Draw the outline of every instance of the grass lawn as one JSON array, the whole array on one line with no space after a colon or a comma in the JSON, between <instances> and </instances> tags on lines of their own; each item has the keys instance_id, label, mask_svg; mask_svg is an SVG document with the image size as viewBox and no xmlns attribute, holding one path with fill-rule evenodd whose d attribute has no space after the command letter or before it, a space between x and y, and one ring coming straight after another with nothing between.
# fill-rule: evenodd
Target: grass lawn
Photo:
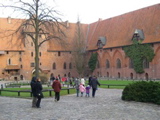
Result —
<instances>
[{"instance_id":1,"label":"grass lawn","mask_svg":"<svg viewBox=\"0 0 160 120\"><path fill-rule=\"evenodd\" d=\"M105 84L118 85L127 85L135 82L139 82L137 81L118 80L99 80L100 85L101 84ZM31 98L30 96L30 92L21 92L19 97L18 95L18 92L12 92L2 91L0 96L5 96L14 97L27 98ZM5 90L21 91L30 90L30 86L29 88L5 88ZM117 89L123 89L126 87L124 86L109 86L109 88L114 89L112 88ZM67 95L68 93L68 91L66 90L61 90L60 95ZM43 92L45 98L46 97L50 97L49 93L50 95L49 91L45 91L47 92ZM70 89L70 94L72 94L76 93L76 90L74 89ZM102 85L98 88L107 88L108 90L108 86L106 85ZM52 87L44 87L43 89L45 90L46 89L52 89ZM53 98L54 95L54 91L51 92ZM86 81L86 86L88 82L89 81Z\"/></svg>"},{"instance_id":2,"label":"grass lawn","mask_svg":"<svg viewBox=\"0 0 160 120\"><path fill-rule=\"evenodd\" d=\"M32 98L30 96L30 92L20 92L20 96L18 96L18 90L19 91L23 91L32 90L29 88L6 88L3 90L8 90L17 91L17 92L11 92L5 91L1 91L1 95L0 96L17 97L20 98ZM66 90L61 90L60 95L68 95L68 91ZM43 92L44 97L50 97L50 95L49 91L44 91L46 92ZM75 89L70 89L69 93L70 91L70 94L74 94L75 93ZM44 90L47 89L53 89L50 87L47 87L43 88ZM54 91L51 92L52 98L54 95Z\"/></svg>"},{"instance_id":3,"label":"grass lawn","mask_svg":"<svg viewBox=\"0 0 160 120\"><path fill-rule=\"evenodd\" d=\"M120 80L99 80L99 83L102 84L116 85L126 85L136 82L134 81ZM109 88L119 89L123 89L126 87L124 86L109 86ZM100 88L108 88L108 86L106 85L101 85Z\"/></svg>"}]
</instances>

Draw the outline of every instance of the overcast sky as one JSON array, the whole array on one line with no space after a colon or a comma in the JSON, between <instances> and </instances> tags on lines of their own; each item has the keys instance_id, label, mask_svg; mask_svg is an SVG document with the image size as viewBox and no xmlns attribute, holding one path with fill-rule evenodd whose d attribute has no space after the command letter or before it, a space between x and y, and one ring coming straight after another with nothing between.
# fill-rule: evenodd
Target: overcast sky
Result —
<instances>
[{"instance_id":1,"label":"overcast sky","mask_svg":"<svg viewBox=\"0 0 160 120\"><path fill-rule=\"evenodd\" d=\"M63 12L67 19L72 22L77 21L77 16L79 16L82 23L91 23L96 21L100 18L105 19L119 15L132 11L142 8L160 3L160 0L56 0L57 3L61 9L61 12Z\"/></svg>"},{"instance_id":2,"label":"overcast sky","mask_svg":"<svg viewBox=\"0 0 160 120\"><path fill-rule=\"evenodd\" d=\"M64 17L63 18L64 21L68 20L70 22L77 22L78 15L81 23L90 23L95 22L100 18L105 19L119 15L130 12L131 11L138 10L138 9L153 5L160 3L160 0L43 0L47 2L48 2L49 5L53 5L53 7L54 7L62 13ZM6 13L8 12L0 12L0 17L6 16L5 17L9 16L11 15ZM4 3L6 1L10 2L15 0L0 0L0 3ZM51 1L55 1L56 2L54 5L49 3L51 3Z\"/></svg>"}]
</instances>

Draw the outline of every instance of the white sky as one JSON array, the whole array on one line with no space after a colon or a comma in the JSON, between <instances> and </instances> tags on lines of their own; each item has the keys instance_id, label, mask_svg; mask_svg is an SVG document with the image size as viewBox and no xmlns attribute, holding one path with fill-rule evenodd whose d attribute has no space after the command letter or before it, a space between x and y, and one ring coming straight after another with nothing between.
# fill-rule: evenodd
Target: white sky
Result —
<instances>
[{"instance_id":1,"label":"white sky","mask_svg":"<svg viewBox=\"0 0 160 120\"><path fill-rule=\"evenodd\" d=\"M56 7L56 9L60 11L63 15L64 16L63 19L64 21L67 20L70 22L77 22L78 16L82 24L83 23L90 23L95 22L100 18L105 19L119 15L130 12L131 11L138 10L138 9L153 5L160 3L160 0L54 0L57 3L53 7L57 6ZM0 17L4 16L4 13L6 18L7 14L3 12L3 15L0 11ZM0 3L2 3L6 1L15 1L13 0L0 0L1 1ZM52 0L44 0L47 1L49 4ZM51 3L50 6L52 5Z\"/></svg>"},{"instance_id":2,"label":"white sky","mask_svg":"<svg viewBox=\"0 0 160 120\"><path fill-rule=\"evenodd\" d=\"M61 6L61 12L63 12L66 17L66 21L67 19L71 22L73 22L77 21L78 15L79 17L81 22L84 23L90 23L95 22L100 18L105 19L119 15L132 11L142 8L160 3L160 0L57 0L57 5L58 3L60 8Z\"/></svg>"}]
</instances>

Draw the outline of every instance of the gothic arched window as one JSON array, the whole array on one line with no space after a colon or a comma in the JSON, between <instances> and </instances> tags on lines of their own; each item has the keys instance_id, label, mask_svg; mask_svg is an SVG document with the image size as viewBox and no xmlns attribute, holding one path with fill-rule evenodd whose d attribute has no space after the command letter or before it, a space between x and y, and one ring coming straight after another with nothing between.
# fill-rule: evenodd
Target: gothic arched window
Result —
<instances>
[{"instance_id":1,"label":"gothic arched window","mask_svg":"<svg viewBox=\"0 0 160 120\"><path fill-rule=\"evenodd\" d=\"M117 59L117 68L121 68L121 63L120 59Z\"/></svg>"},{"instance_id":2,"label":"gothic arched window","mask_svg":"<svg viewBox=\"0 0 160 120\"><path fill-rule=\"evenodd\" d=\"M106 68L110 68L110 63L108 59L106 61Z\"/></svg>"},{"instance_id":3,"label":"gothic arched window","mask_svg":"<svg viewBox=\"0 0 160 120\"><path fill-rule=\"evenodd\" d=\"M66 62L64 62L64 64L63 68L66 69Z\"/></svg>"},{"instance_id":4,"label":"gothic arched window","mask_svg":"<svg viewBox=\"0 0 160 120\"><path fill-rule=\"evenodd\" d=\"M53 63L53 69L56 69L56 63Z\"/></svg>"}]
</instances>

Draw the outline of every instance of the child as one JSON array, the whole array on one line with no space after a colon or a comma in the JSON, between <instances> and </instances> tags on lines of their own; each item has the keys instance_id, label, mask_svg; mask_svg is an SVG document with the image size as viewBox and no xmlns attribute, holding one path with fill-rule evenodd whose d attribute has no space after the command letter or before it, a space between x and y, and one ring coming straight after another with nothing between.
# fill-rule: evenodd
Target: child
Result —
<instances>
[{"instance_id":1,"label":"child","mask_svg":"<svg viewBox=\"0 0 160 120\"><path fill-rule=\"evenodd\" d=\"M89 97L90 90L90 86L88 84L86 87L86 98L88 96Z\"/></svg>"},{"instance_id":2,"label":"child","mask_svg":"<svg viewBox=\"0 0 160 120\"><path fill-rule=\"evenodd\" d=\"M84 92L85 92L85 88L82 83L81 85L80 83L79 89L81 93L81 97L82 97Z\"/></svg>"}]
</instances>

